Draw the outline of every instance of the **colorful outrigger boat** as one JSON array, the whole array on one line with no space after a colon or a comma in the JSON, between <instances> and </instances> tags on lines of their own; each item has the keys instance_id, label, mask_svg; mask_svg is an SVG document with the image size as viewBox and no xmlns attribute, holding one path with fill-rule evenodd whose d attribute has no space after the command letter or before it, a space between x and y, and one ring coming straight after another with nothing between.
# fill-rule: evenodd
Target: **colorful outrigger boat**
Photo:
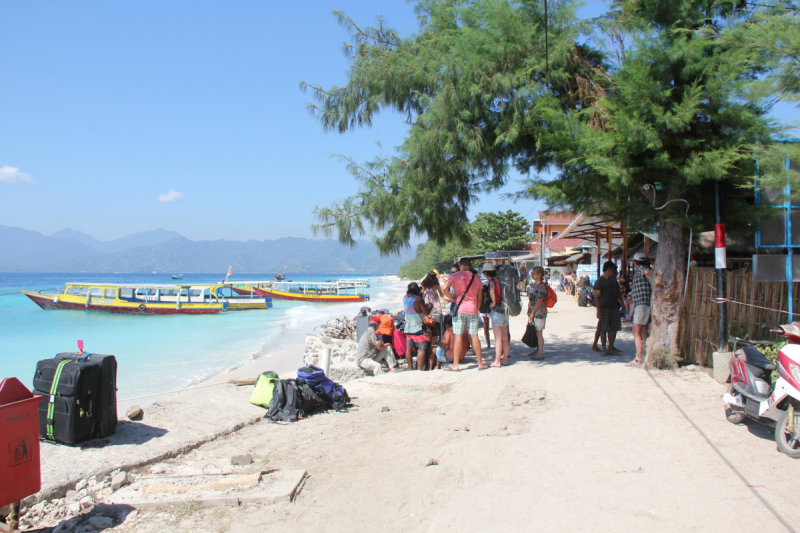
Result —
<instances>
[{"instance_id":1,"label":"colorful outrigger boat","mask_svg":"<svg viewBox=\"0 0 800 533\"><path fill-rule=\"evenodd\" d=\"M36 292L21 291L43 309L63 309L86 310L125 314L214 314L226 311L260 309L272 308L272 298L268 295L239 295L232 287L231 283L178 285L172 284L126 284L69 282L63 292L40 291Z\"/></svg>"},{"instance_id":2,"label":"colorful outrigger boat","mask_svg":"<svg viewBox=\"0 0 800 533\"><path fill-rule=\"evenodd\" d=\"M261 281L245 281L233 283L233 290L240 295L269 296L276 299L313 302L337 303L366 301L370 299L369 295L363 293L363 289L368 285L361 280L341 280L334 282L283 282Z\"/></svg>"}]
</instances>

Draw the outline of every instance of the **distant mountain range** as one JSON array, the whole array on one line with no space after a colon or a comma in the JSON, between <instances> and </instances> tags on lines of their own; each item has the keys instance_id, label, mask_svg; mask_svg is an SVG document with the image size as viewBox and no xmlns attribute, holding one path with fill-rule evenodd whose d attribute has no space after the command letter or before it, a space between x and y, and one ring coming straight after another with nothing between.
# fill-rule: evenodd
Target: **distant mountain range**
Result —
<instances>
[{"instance_id":1,"label":"distant mountain range","mask_svg":"<svg viewBox=\"0 0 800 533\"><path fill-rule=\"evenodd\" d=\"M175 232L160 229L138 233L110 241L100 241L84 233L67 228L49 236L33 231L0 225L0 271L57 272L163 272L171 273L224 272L232 265L234 272L344 273L363 274L395 274L402 263L413 258L415 251L409 250L400 256L381 257L376 247L369 241L359 241L355 248L344 247L334 240L316 240L300 238L285 238L261 241L192 241Z\"/></svg>"}]
</instances>

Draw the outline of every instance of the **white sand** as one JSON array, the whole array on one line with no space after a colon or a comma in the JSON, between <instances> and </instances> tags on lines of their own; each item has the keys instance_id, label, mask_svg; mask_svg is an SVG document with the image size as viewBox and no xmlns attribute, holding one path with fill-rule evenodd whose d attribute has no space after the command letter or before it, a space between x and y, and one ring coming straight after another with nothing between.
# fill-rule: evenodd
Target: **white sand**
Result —
<instances>
[{"instance_id":1,"label":"white sand","mask_svg":"<svg viewBox=\"0 0 800 533\"><path fill-rule=\"evenodd\" d=\"M800 511L796 494L800 463L778 453L770 431L757 425L732 426L724 418L720 397L725 389L702 372L647 372L623 365L632 358L633 344L630 332L621 332L619 344L624 356L604 358L589 350L595 322L593 309L582 309L562 296L547 325L548 357L544 362L530 362L526 348L515 342L510 367L477 371L473 359L464 372L406 372L347 383L354 406L349 412L319 414L286 426L259 421L228 438L212 440L194 451L156 466L159 471L189 473L213 465L223 468L232 454L250 452L270 468L307 470L310 476L295 503L220 509L185 509L180 512L140 511L113 530L124 532L198 531L544 531L674 532L679 531L796 531L800 524ZM512 320L512 338L520 339L526 321L521 316ZM206 393L206 401L223 393Z\"/></svg>"}]
</instances>

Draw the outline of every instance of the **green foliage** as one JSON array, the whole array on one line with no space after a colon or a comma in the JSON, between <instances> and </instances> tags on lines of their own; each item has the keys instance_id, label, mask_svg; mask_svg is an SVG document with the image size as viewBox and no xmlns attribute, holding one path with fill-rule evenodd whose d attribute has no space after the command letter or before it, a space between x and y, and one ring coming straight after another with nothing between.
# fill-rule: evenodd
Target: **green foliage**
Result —
<instances>
[{"instance_id":1,"label":"green foliage","mask_svg":"<svg viewBox=\"0 0 800 533\"><path fill-rule=\"evenodd\" d=\"M434 240L418 245L416 257L401 266L398 275L410 279L419 279L435 268L440 272L447 272L460 256L481 254L486 252L519 249L525 247L532 236L528 233L529 223L521 214L510 210L505 212L491 213L479 213L474 221L467 226L467 233L470 237L470 244L466 246L455 240L451 240L441 245Z\"/></svg>"},{"instance_id":2,"label":"green foliage","mask_svg":"<svg viewBox=\"0 0 800 533\"><path fill-rule=\"evenodd\" d=\"M417 246L417 256L410 261L402 264L398 272L398 276L402 278L406 278L414 280L420 280L432 270L435 269L442 273L449 272L456 259L448 250L447 246L440 246L433 241L428 241Z\"/></svg>"},{"instance_id":3,"label":"green foliage","mask_svg":"<svg viewBox=\"0 0 800 533\"><path fill-rule=\"evenodd\" d=\"M545 199L550 206L606 214L618 220L629 220L629 229L652 229L661 220L705 229L712 220L714 182L723 180L728 229L751 223L755 214L737 187L751 186L755 171L754 148L767 145L773 129L765 115L770 103L753 81L764 70L739 48L719 44L719 27L734 28L756 16L755 8L740 2L702 2L694 0L616 0L610 14L601 21L578 23L570 1L552 3L548 19L549 71L545 66L543 3L537 0L420 0L417 5L419 32L404 39L380 20L377 26L362 28L342 13L336 15L354 39L344 48L351 61L347 85L327 90L303 83L317 102L308 106L326 130L344 131L370 124L375 114L387 108L407 114L410 132L395 157L379 157L367 165L347 161L360 186L356 194L327 208L317 209L318 230L349 244L369 227L383 233L376 241L382 253L398 252L414 234L425 233L440 245L450 241L468 244L467 212L477 195L504 186L510 166L530 175L520 196ZM590 31L602 32L614 46L603 53L585 43ZM554 179L536 177L545 168L558 171ZM686 218L686 203L672 202L661 210L653 209L675 199L686 199L691 207ZM655 181L664 185L658 192L642 189Z\"/></svg>"},{"instance_id":4,"label":"green foliage","mask_svg":"<svg viewBox=\"0 0 800 533\"><path fill-rule=\"evenodd\" d=\"M777 359L779 351L789 343L785 340L781 340L774 344L768 345L759 344L754 346L764 355L765 355L770 362L777 364ZM778 376L777 372L773 370L772 377L771 387L774 389Z\"/></svg>"},{"instance_id":5,"label":"green foliage","mask_svg":"<svg viewBox=\"0 0 800 533\"><path fill-rule=\"evenodd\" d=\"M549 129L549 114L559 108L557 120L563 121L564 110L576 111L592 104L604 84L601 54L589 47L575 43L589 28L576 22L571 1L552 3L548 18L549 72L546 68L543 4L539 1L455 0L420 0L416 6L420 28L416 34L402 39L380 19L377 26L363 28L340 12L335 14L354 39L344 48L351 61L347 85L326 90L303 82L300 87L311 91L316 103L308 105L325 130L345 131L371 123L375 114L387 108L406 114L411 128L396 157L379 157L364 166L347 160L360 186L355 194L329 207L316 209L318 232L331 235L336 232L341 242L350 243L368 227L382 233L376 242L383 253L392 253L407 245L412 235L424 233L440 245L450 241L468 245L468 209L480 193L496 190L506 183L509 168L514 164L520 171L540 170L556 162L549 146L540 146L533 132ZM540 100L547 103L543 112L539 111Z\"/></svg>"},{"instance_id":6,"label":"green foliage","mask_svg":"<svg viewBox=\"0 0 800 533\"><path fill-rule=\"evenodd\" d=\"M529 231L530 223L519 213L509 210L505 212L491 213L479 213L470 227L470 232L473 236L473 247L483 252L515 250L525 248L532 239L532 235Z\"/></svg>"}]
</instances>

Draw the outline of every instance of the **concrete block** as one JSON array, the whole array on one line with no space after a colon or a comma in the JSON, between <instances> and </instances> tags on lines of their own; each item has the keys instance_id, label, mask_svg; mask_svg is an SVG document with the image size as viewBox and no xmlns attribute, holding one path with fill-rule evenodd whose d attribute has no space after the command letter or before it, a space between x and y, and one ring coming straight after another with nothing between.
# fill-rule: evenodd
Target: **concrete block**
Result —
<instances>
[{"instance_id":1,"label":"concrete block","mask_svg":"<svg viewBox=\"0 0 800 533\"><path fill-rule=\"evenodd\" d=\"M712 352L713 370L713 378L720 383L726 383L730 377L730 360L733 353L731 352Z\"/></svg>"}]
</instances>

